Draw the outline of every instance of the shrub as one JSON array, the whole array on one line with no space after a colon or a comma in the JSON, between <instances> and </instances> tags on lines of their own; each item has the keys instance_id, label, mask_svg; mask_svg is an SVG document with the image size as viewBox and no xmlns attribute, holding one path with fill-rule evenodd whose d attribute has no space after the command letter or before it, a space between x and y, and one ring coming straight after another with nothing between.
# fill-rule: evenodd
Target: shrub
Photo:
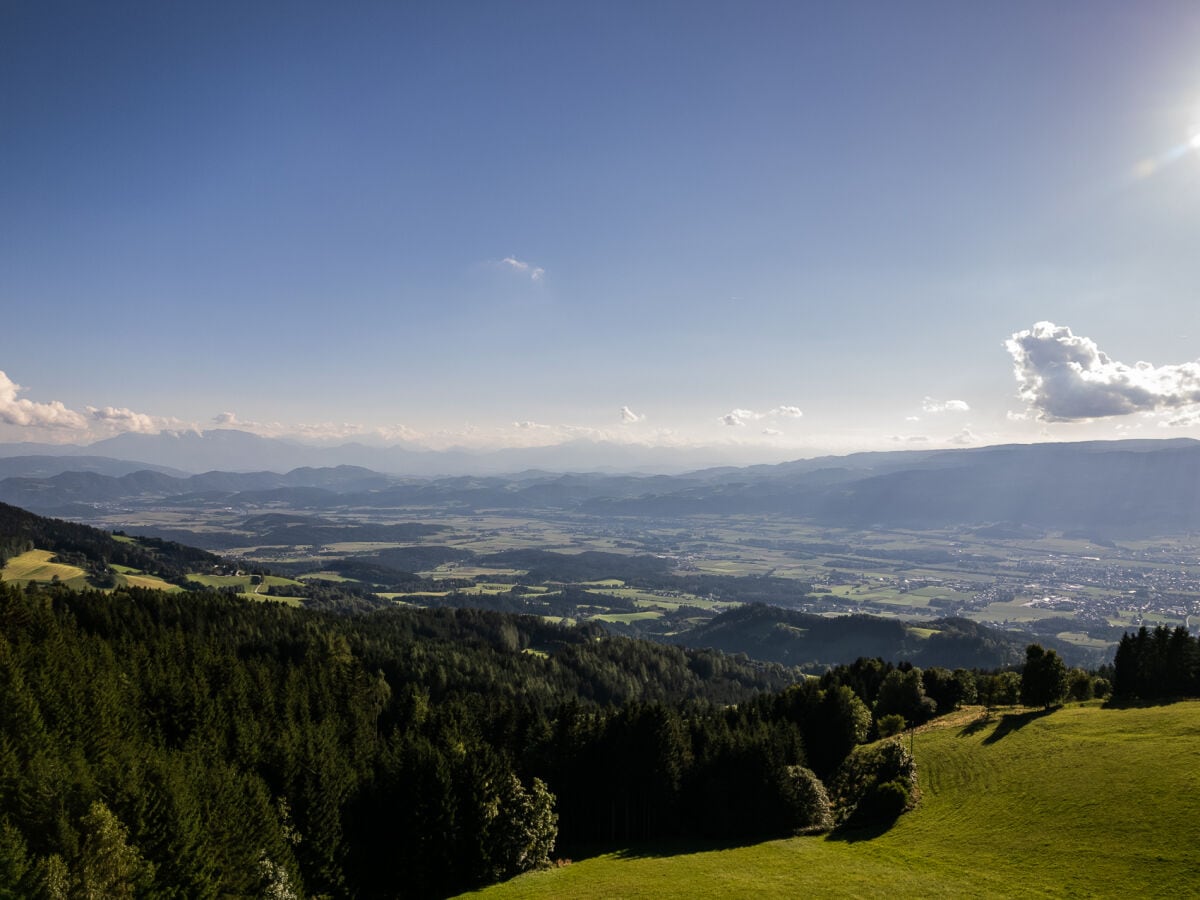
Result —
<instances>
[{"instance_id":1,"label":"shrub","mask_svg":"<svg viewBox=\"0 0 1200 900\"><path fill-rule=\"evenodd\" d=\"M825 787L816 775L811 770L801 766L789 766L787 770L788 791L795 829L799 832L816 833L829 830L833 825L832 805Z\"/></svg>"},{"instance_id":2,"label":"shrub","mask_svg":"<svg viewBox=\"0 0 1200 900\"><path fill-rule=\"evenodd\" d=\"M897 779L873 785L860 800L851 815L849 823L856 825L870 825L887 824L895 821L909 806L910 798L905 785Z\"/></svg>"},{"instance_id":3,"label":"shrub","mask_svg":"<svg viewBox=\"0 0 1200 900\"><path fill-rule=\"evenodd\" d=\"M919 798L916 767L912 756L898 739L856 749L843 763L833 784L834 818L837 823L859 825L893 821L902 811L914 807ZM900 790L904 800L897 809L896 787ZM894 786L882 787L890 783Z\"/></svg>"},{"instance_id":4,"label":"shrub","mask_svg":"<svg viewBox=\"0 0 1200 900\"><path fill-rule=\"evenodd\" d=\"M881 717L877 723L877 729L880 738L887 738L895 736L901 733L905 728L907 723L903 716L899 714L889 714Z\"/></svg>"}]
</instances>

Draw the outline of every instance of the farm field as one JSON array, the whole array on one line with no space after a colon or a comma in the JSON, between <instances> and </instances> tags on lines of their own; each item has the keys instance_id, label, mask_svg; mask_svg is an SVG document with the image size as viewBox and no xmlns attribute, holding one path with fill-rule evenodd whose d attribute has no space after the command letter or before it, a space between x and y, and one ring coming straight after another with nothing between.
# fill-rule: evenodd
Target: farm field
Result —
<instances>
[{"instance_id":1,"label":"farm field","mask_svg":"<svg viewBox=\"0 0 1200 900\"><path fill-rule=\"evenodd\" d=\"M1195 764L1200 728L1200 700L1147 708L1105 709L1091 703L1045 712L1014 709L983 723L976 708L917 732L914 746L924 798L920 806L883 834L801 837L730 848L661 847L632 848L525 875L474 894L483 898L732 897L949 897L1178 896L1181 885L1192 882L1200 862L1200 773Z\"/></svg>"},{"instance_id":2,"label":"farm field","mask_svg":"<svg viewBox=\"0 0 1200 900\"><path fill-rule=\"evenodd\" d=\"M681 579L719 576L795 582L795 597L777 586L774 592L793 608L824 615L859 613L920 623L947 617L960 617L1041 640L1059 639L1097 656L1110 653L1122 630L1148 625L1200 624L1200 545L1190 536L1100 544L1076 535L964 528L855 530L766 515L698 515L673 518L595 516L560 510L483 510L467 513L430 507L384 510L342 508L324 512L321 520L342 527L412 524L427 531L404 542L339 538L323 544L307 540L291 545L250 546L232 535L261 510L191 509L189 526L212 549L238 559L244 567L288 565L287 574L311 581L359 577L351 570L340 576L330 564L342 559L372 563L378 554L411 548L449 548L463 557L405 568L431 581L455 581L443 590L464 589L464 579L477 583L468 593L483 597L506 592L493 586L520 580L524 589L560 590L559 582L532 583L512 561L486 559L494 552L529 549L571 555L591 551L631 557L647 554L669 561L671 575ZM660 611L666 620L677 615L680 605L708 608L718 595L630 578L619 564L601 575L628 582L579 584L597 599L584 618L600 613L632 633L676 633L683 623L631 614ZM182 509L139 512L144 524L179 527L186 523ZM437 601L441 588L425 584L418 593L401 595L382 582L385 600L402 596L415 603ZM211 540L225 528L231 536L228 548ZM109 527L136 528L136 523L112 520ZM742 598L726 594L720 609ZM616 599L607 610L603 593ZM297 517L316 518L297 509Z\"/></svg>"}]
</instances>

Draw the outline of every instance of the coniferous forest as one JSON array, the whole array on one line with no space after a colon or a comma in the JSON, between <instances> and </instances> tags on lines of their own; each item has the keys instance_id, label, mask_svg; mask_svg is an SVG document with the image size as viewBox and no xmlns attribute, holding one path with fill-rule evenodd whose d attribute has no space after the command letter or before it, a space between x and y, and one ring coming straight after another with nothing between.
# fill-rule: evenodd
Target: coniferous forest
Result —
<instances>
[{"instance_id":1,"label":"coniferous forest","mask_svg":"<svg viewBox=\"0 0 1200 900\"><path fill-rule=\"evenodd\" d=\"M826 829L857 809L895 815L914 793L911 759L853 754L872 724L868 708L853 689L832 679L817 682L781 666L609 636L595 628L565 628L536 619L472 610L395 609L350 615L250 603L215 594L122 590L109 593L4 585L0 598L0 897L442 896L589 850L671 838L741 839Z\"/></svg>"}]
</instances>

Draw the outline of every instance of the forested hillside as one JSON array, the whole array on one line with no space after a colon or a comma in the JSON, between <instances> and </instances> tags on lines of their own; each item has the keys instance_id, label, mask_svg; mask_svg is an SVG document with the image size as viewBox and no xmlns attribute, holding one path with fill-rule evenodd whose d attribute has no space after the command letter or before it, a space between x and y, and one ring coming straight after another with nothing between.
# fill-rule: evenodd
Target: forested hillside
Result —
<instances>
[{"instance_id":1,"label":"forested hillside","mask_svg":"<svg viewBox=\"0 0 1200 900\"><path fill-rule=\"evenodd\" d=\"M223 560L213 554L177 543L153 538L135 538L115 539L112 534L92 527L36 515L19 508L0 503L0 568L9 557L36 548L54 552L61 561L80 565L101 578L109 565L116 564L141 570L169 579L180 578L189 571L208 570L221 565Z\"/></svg>"},{"instance_id":2,"label":"forested hillside","mask_svg":"<svg viewBox=\"0 0 1200 900\"><path fill-rule=\"evenodd\" d=\"M500 878L589 846L684 835L760 836L831 825L833 815L849 816L876 782L860 772L838 788L838 767L870 728L870 712L849 687L805 681L785 668L603 635L594 628L567 629L534 619L474 611L399 609L349 616L239 601L218 595L125 590L106 593L5 585L0 593L0 880L13 896L127 896L144 890L156 896L435 896ZM899 756L886 761L889 782L913 774Z\"/></svg>"}]
</instances>

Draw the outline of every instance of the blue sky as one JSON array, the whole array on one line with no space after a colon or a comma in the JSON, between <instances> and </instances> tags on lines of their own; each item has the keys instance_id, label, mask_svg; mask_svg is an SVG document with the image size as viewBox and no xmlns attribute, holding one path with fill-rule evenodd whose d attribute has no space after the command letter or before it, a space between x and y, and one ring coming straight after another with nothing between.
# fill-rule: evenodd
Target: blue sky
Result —
<instances>
[{"instance_id":1,"label":"blue sky","mask_svg":"<svg viewBox=\"0 0 1200 900\"><path fill-rule=\"evenodd\" d=\"M16 3L0 6L0 381L0 439L81 443L126 430L234 426L265 434L484 447L591 438L655 444L739 444L785 458L841 450L1126 436L1200 436L1199 254L1200 5L1087 2L1056 3Z\"/></svg>"}]
</instances>

